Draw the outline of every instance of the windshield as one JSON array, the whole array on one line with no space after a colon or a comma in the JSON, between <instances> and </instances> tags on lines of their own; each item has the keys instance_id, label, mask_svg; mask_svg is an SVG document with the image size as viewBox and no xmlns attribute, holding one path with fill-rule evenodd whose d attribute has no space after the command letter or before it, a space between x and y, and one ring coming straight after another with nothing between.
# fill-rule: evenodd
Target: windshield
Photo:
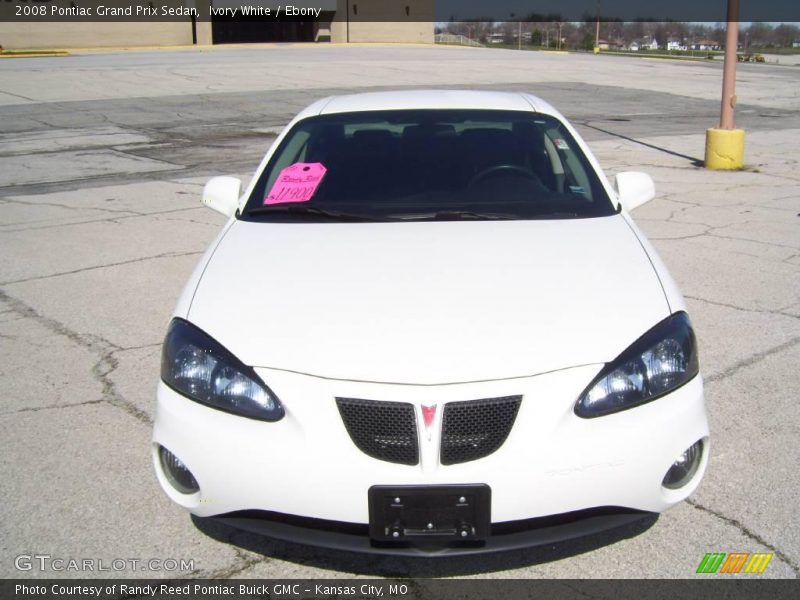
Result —
<instances>
[{"instance_id":1,"label":"windshield","mask_svg":"<svg viewBox=\"0 0 800 600\"><path fill-rule=\"evenodd\" d=\"M241 218L248 220L285 221L309 220L388 221L580 218L603 216L615 213L611 203L592 167L569 132L557 119L537 113L483 110L403 110L347 113L311 117L296 124L283 141L260 176Z\"/></svg>"}]
</instances>

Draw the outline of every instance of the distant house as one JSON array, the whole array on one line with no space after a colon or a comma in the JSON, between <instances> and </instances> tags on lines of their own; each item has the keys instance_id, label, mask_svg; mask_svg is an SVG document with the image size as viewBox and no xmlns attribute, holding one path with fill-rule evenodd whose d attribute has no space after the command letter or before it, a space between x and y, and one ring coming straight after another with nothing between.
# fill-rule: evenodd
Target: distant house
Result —
<instances>
[{"instance_id":1,"label":"distant house","mask_svg":"<svg viewBox=\"0 0 800 600\"><path fill-rule=\"evenodd\" d=\"M667 41L666 49L669 51L680 50L684 51L688 50L688 48L683 41L672 39Z\"/></svg>"},{"instance_id":2,"label":"distant house","mask_svg":"<svg viewBox=\"0 0 800 600\"><path fill-rule=\"evenodd\" d=\"M627 47L624 40L619 39L608 41L610 40L600 39L598 41L598 47L602 50L621 50Z\"/></svg>"},{"instance_id":3,"label":"distant house","mask_svg":"<svg viewBox=\"0 0 800 600\"><path fill-rule=\"evenodd\" d=\"M504 33L500 32L494 32L486 36L487 42L491 44L501 44L506 41L506 37Z\"/></svg>"},{"instance_id":4,"label":"distant house","mask_svg":"<svg viewBox=\"0 0 800 600\"><path fill-rule=\"evenodd\" d=\"M717 42L713 40L699 40L691 44L691 50L708 51L715 51L721 49L721 45Z\"/></svg>"},{"instance_id":5,"label":"distant house","mask_svg":"<svg viewBox=\"0 0 800 600\"><path fill-rule=\"evenodd\" d=\"M794 42L793 40L792 47L795 48L800 48L800 40L795 40Z\"/></svg>"},{"instance_id":6,"label":"distant house","mask_svg":"<svg viewBox=\"0 0 800 600\"><path fill-rule=\"evenodd\" d=\"M629 44L628 48L630 51L649 50L656 50L660 47L657 42L654 38L644 38L635 40Z\"/></svg>"}]
</instances>

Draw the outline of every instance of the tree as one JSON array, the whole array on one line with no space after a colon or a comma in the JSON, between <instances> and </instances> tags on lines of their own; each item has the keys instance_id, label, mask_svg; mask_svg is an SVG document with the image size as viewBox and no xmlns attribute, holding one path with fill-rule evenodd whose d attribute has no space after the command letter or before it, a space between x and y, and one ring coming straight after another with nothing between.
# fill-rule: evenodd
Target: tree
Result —
<instances>
[{"instance_id":1,"label":"tree","mask_svg":"<svg viewBox=\"0 0 800 600\"><path fill-rule=\"evenodd\" d=\"M791 47L794 41L800 40L800 28L794 25L782 24L775 28L773 35L774 42L777 46L784 47Z\"/></svg>"},{"instance_id":2,"label":"tree","mask_svg":"<svg viewBox=\"0 0 800 600\"><path fill-rule=\"evenodd\" d=\"M625 38L628 43L645 37L645 29L643 21L635 21L625 25Z\"/></svg>"},{"instance_id":3,"label":"tree","mask_svg":"<svg viewBox=\"0 0 800 600\"><path fill-rule=\"evenodd\" d=\"M721 47L725 47L726 37L726 23L716 23L710 37Z\"/></svg>"},{"instance_id":4,"label":"tree","mask_svg":"<svg viewBox=\"0 0 800 600\"><path fill-rule=\"evenodd\" d=\"M759 22L752 22L749 27L744 30L744 33L748 42L747 47L765 47L772 44L774 29L769 23Z\"/></svg>"}]
</instances>

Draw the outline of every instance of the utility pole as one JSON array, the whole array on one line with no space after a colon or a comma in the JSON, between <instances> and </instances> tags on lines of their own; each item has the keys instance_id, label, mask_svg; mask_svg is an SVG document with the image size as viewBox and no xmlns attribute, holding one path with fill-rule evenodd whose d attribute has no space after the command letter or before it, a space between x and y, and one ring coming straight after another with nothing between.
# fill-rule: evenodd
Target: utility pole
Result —
<instances>
[{"instance_id":1,"label":"utility pole","mask_svg":"<svg viewBox=\"0 0 800 600\"><path fill-rule=\"evenodd\" d=\"M346 3L346 42L350 44L350 7L349 0L347 0Z\"/></svg>"},{"instance_id":2,"label":"utility pole","mask_svg":"<svg viewBox=\"0 0 800 600\"><path fill-rule=\"evenodd\" d=\"M518 19L518 50L522 50L522 40L521 36L522 32L522 20L520 16ZM514 19L516 16L514 12L511 12L510 15L511 19Z\"/></svg>"},{"instance_id":3,"label":"utility pole","mask_svg":"<svg viewBox=\"0 0 800 600\"><path fill-rule=\"evenodd\" d=\"M744 130L734 128L734 112L736 103L735 86L737 60L738 36L739 0L728 0L726 44L724 59L720 121L719 128L707 129L706 140L705 167L711 169L741 169L744 164Z\"/></svg>"},{"instance_id":4,"label":"utility pole","mask_svg":"<svg viewBox=\"0 0 800 600\"><path fill-rule=\"evenodd\" d=\"M734 128L734 111L736 100L735 92L738 40L739 0L728 0L728 18L724 62L720 128L730 130Z\"/></svg>"},{"instance_id":5,"label":"utility pole","mask_svg":"<svg viewBox=\"0 0 800 600\"><path fill-rule=\"evenodd\" d=\"M596 36L594 48L594 53L597 54L600 52L599 36L600 34L600 0L598 0L597 3L596 26Z\"/></svg>"}]
</instances>

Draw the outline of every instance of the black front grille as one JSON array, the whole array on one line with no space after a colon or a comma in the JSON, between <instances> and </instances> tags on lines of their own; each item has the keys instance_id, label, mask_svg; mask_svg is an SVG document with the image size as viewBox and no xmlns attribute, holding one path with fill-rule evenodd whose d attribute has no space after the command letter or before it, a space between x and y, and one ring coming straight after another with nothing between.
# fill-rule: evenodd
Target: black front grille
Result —
<instances>
[{"instance_id":1,"label":"black front grille","mask_svg":"<svg viewBox=\"0 0 800 600\"><path fill-rule=\"evenodd\" d=\"M514 423L521 401L521 395L460 402L449 402L444 408L440 458L442 464L449 465L471 461L487 456L497 450L505 441Z\"/></svg>"},{"instance_id":2,"label":"black front grille","mask_svg":"<svg viewBox=\"0 0 800 600\"><path fill-rule=\"evenodd\" d=\"M390 462L415 466L419 461L418 438L414 407L411 403L390 402L343 398L336 398L339 411L349 435L356 446L366 454L374 458Z\"/></svg>"}]
</instances>

